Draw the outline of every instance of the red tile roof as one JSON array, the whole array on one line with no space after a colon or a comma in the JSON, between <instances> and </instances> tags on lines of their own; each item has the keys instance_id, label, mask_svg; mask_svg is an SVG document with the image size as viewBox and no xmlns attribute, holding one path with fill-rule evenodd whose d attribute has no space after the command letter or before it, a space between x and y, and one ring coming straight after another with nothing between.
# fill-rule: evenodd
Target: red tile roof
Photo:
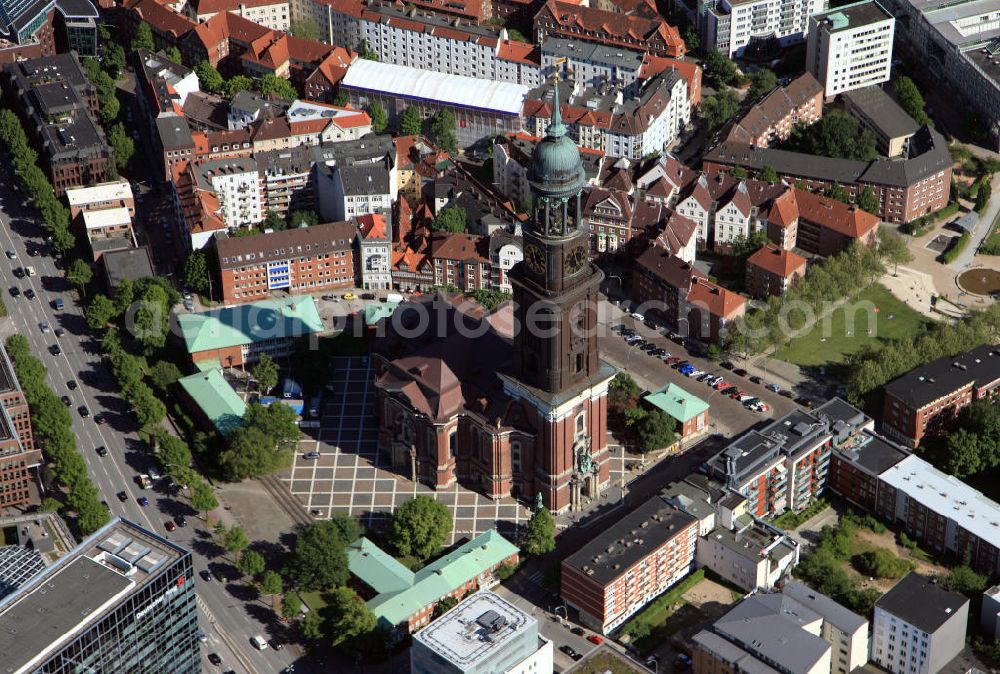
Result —
<instances>
[{"instance_id":1,"label":"red tile roof","mask_svg":"<svg viewBox=\"0 0 1000 674\"><path fill-rule=\"evenodd\" d=\"M532 44L517 41L505 40L500 43L497 55L497 59L512 61L535 66L540 66L541 58L540 47Z\"/></svg>"},{"instance_id":2,"label":"red tile roof","mask_svg":"<svg viewBox=\"0 0 1000 674\"><path fill-rule=\"evenodd\" d=\"M773 201L767 217L768 221L783 227L789 227L797 221L799 214L794 190L790 189L782 194Z\"/></svg>"},{"instance_id":3,"label":"red tile roof","mask_svg":"<svg viewBox=\"0 0 1000 674\"><path fill-rule=\"evenodd\" d=\"M384 217L380 214L367 214L356 217L358 228L362 238L370 240L383 239L387 239L387 224Z\"/></svg>"},{"instance_id":4,"label":"red tile roof","mask_svg":"<svg viewBox=\"0 0 1000 674\"><path fill-rule=\"evenodd\" d=\"M688 96L692 105L698 105L701 101L702 80L703 70L696 62L659 56L648 53L644 57L644 61L639 73L639 77L645 79L651 78L667 70L674 70L687 81L688 89Z\"/></svg>"},{"instance_id":5,"label":"red tile roof","mask_svg":"<svg viewBox=\"0 0 1000 674\"><path fill-rule=\"evenodd\" d=\"M695 304L705 309L714 316L730 319L741 314L745 311L745 299L741 296L717 285L704 278L695 278L687 296L687 304Z\"/></svg>"},{"instance_id":6,"label":"red tile roof","mask_svg":"<svg viewBox=\"0 0 1000 674\"><path fill-rule=\"evenodd\" d=\"M658 49L657 41L668 56L683 56L687 49L677 28L660 19L653 19L619 13L552 0L548 0L535 17L536 31L541 25L548 32L553 32L561 36L579 39L581 33L604 44L612 44L635 48L637 44L643 42ZM551 30L549 20L558 28Z\"/></svg>"},{"instance_id":7,"label":"red tile roof","mask_svg":"<svg viewBox=\"0 0 1000 674\"><path fill-rule=\"evenodd\" d=\"M784 250L773 244L768 243L748 258L747 264L758 267L773 274L788 279L792 274L800 271L804 272L807 260L803 257L791 251Z\"/></svg>"},{"instance_id":8,"label":"red tile roof","mask_svg":"<svg viewBox=\"0 0 1000 674\"><path fill-rule=\"evenodd\" d=\"M199 24L153 0L126 0L124 7L135 12L141 21L149 24L153 31L179 38L196 28Z\"/></svg>"},{"instance_id":9,"label":"red tile roof","mask_svg":"<svg viewBox=\"0 0 1000 674\"><path fill-rule=\"evenodd\" d=\"M870 234L878 225L878 217L854 206L816 194L795 188L794 192L800 219L828 228L850 238L862 238Z\"/></svg>"}]
</instances>

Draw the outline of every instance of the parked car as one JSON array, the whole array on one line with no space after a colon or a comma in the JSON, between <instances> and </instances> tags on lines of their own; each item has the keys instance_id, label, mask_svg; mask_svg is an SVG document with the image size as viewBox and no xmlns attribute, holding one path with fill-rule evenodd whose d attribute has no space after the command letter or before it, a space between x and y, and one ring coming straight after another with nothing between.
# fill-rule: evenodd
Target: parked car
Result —
<instances>
[{"instance_id":1,"label":"parked car","mask_svg":"<svg viewBox=\"0 0 1000 674\"><path fill-rule=\"evenodd\" d=\"M168 520L165 524L165 527L166 531L171 532L175 531L177 527L173 521Z\"/></svg>"},{"instance_id":2,"label":"parked car","mask_svg":"<svg viewBox=\"0 0 1000 674\"><path fill-rule=\"evenodd\" d=\"M737 387L731 385L719 391L724 395L728 396L738 391Z\"/></svg>"},{"instance_id":3,"label":"parked car","mask_svg":"<svg viewBox=\"0 0 1000 674\"><path fill-rule=\"evenodd\" d=\"M24 295L25 297L30 300L35 298L35 295L34 291L30 288L26 289L25 288Z\"/></svg>"},{"instance_id":4,"label":"parked car","mask_svg":"<svg viewBox=\"0 0 1000 674\"><path fill-rule=\"evenodd\" d=\"M754 375L749 378L751 382L756 384L760 384L763 382L762 378L756 375Z\"/></svg>"},{"instance_id":5,"label":"parked car","mask_svg":"<svg viewBox=\"0 0 1000 674\"><path fill-rule=\"evenodd\" d=\"M60 347L58 344L54 344L49 347L49 351L54 355L59 356L62 352Z\"/></svg>"},{"instance_id":6,"label":"parked car","mask_svg":"<svg viewBox=\"0 0 1000 674\"><path fill-rule=\"evenodd\" d=\"M207 656L211 664L218 666L221 665L222 661L221 657L216 653L211 653Z\"/></svg>"},{"instance_id":7,"label":"parked car","mask_svg":"<svg viewBox=\"0 0 1000 674\"><path fill-rule=\"evenodd\" d=\"M722 367L726 369L731 370L735 367L733 363L729 361L724 361L719 365Z\"/></svg>"},{"instance_id":8,"label":"parked car","mask_svg":"<svg viewBox=\"0 0 1000 674\"><path fill-rule=\"evenodd\" d=\"M347 300L353 300L357 299L357 296L353 293L349 292L342 295L342 299Z\"/></svg>"},{"instance_id":9,"label":"parked car","mask_svg":"<svg viewBox=\"0 0 1000 674\"><path fill-rule=\"evenodd\" d=\"M90 412L88 408L84 405L78 407L78 412L82 418L87 418L90 416Z\"/></svg>"},{"instance_id":10,"label":"parked car","mask_svg":"<svg viewBox=\"0 0 1000 674\"><path fill-rule=\"evenodd\" d=\"M213 574L207 569L200 571L199 574L205 582L211 582L214 578Z\"/></svg>"},{"instance_id":11,"label":"parked car","mask_svg":"<svg viewBox=\"0 0 1000 674\"><path fill-rule=\"evenodd\" d=\"M768 412L770 408L765 402L760 402L755 405L753 409L758 412L763 413Z\"/></svg>"},{"instance_id":12,"label":"parked car","mask_svg":"<svg viewBox=\"0 0 1000 674\"><path fill-rule=\"evenodd\" d=\"M108 455L108 451L105 446L98 446L95 451L100 457L104 457Z\"/></svg>"},{"instance_id":13,"label":"parked car","mask_svg":"<svg viewBox=\"0 0 1000 674\"><path fill-rule=\"evenodd\" d=\"M595 634L590 634L592 635L588 635L587 640L595 644L599 645L603 643L603 637Z\"/></svg>"},{"instance_id":14,"label":"parked car","mask_svg":"<svg viewBox=\"0 0 1000 674\"><path fill-rule=\"evenodd\" d=\"M644 322L645 318L642 314L638 313L632 313L631 315L633 319L639 322Z\"/></svg>"},{"instance_id":15,"label":"parked car","mask_svg":"<svg viewBox=\"0 0 1000 674\"><path fill-rule=\"evenodd\" d=\"M779 394L780 395L787 398L792 398L794 397L794 393L790 390L785 389L780 391Z\"/></svg>"},{"instance_id":16,"label":"parked car","mask_svg":"<svg viewBox=\"0 0 1000 674\"><path fill-rule=\"evenodd\" d=\"M117 493L117 497L120 502L125 502L128 500L128 496L126 491L121 491Z\"/></svg>"},{"instance_id":17,"label":"parked car","mask_svg":"<svg viewBox=\"0 0 1000 674\"><path fill-rule=\"evenodd\" d=\"M681 361L680 357L670 356L665 360L666 364L667 364L672 367Z\"/></svg>"},{"instance_id":18,"label":"parked car","mask_svg":"<svg viewBox=\"0 0 1000 674\"><path fill-rule=\"evenodd\" d=\"M12 297L16 297L20 296L21 293L19 288L15 287L11 287L9 290L10 294Z\"/></svg>"},{"instance_id":19,"label":"parked car","mask_svg":"<svg viewBox=\"0 0 1000 674\"><path fill-rule=\"evenodd\" d=\"M577 652L570 645L566 644L560 646L559 650L561 651L571 658L575 658Z\"/></svg>"},{"instance_id":20,"label":"parked car","mask_svg":"<svg viewBox=\"0 0 1000 674\"><path fill-rule=\"evenodd\" d=\"M48 323L46 322L41 322L39 325L40 329L43 334L48 334L50 331L50 327Z\"/></svg>"},{"instance_id":21,"label":"parked car","mask_svg":"<svg viewBox=\"0 0 1000 674\"><path fill-rule=\"evenodd\" d=\"M729 382L721 378L720 381L716 382L713 386L714 389L718 391L723 391L731 386Z\"/></svg>"},{"instance_id":22,"label":"parked car","mask_svg":"<svg viewBox=\"0 0 1000 674\"><path fill-rule=\"evenodd\" d=\"M748 374L746 370L741 368L733 369L733 373L738 376L743 377L747 376L747 374Z\"/></svg>"},{"instance_id":23,"label":"parked car","mask_svg":"<svg viewBox=\"0 0 1000 674\"><path fill-rule=\"evenodd\" d=\"M780 393L781 391L781 387L775 384L766 384L765 388L773 392Z\"/></svg>"},{"instance_id":24,"label":"parked car","mask_svg":"<svg viewBox=\"0 0 1000 674\"><path fill-rule=\"evenodd\" d=\"M175 520L174 520L179 527L186 527L187 525L187 521L185 516L181 515L175 518Z\"/></svg>"},{"instance_id":25,"label":"parked car","mask_svg":"<svg viewBox=\"0 0 1000 674\"><path fill-rule=\"evenodd\" d=\"M7 257L12 260L16 260L17 259L17 255L15 251L13 250L8 250L6 253Z\"/></svg>"},{"instance_id":26,"label":"parked car","mask_svg":"<svg viewBox=\"0 0 1000 674\"><path fill-rule=\"evenodd\" d=\"M310 451L303 454L304 459L314 460L320 458L320 452L316 451Z\"/></svg>"},{"instance_id":27,"label":"parked car","mask_svg":"<svg viewBox=\"0 0 1000 674\"><path fill-rule=\"evenodd\" d=\"M748 394L742 389L739 389L729 396L735 400L739 400Z\"/></svg>"},{"instance_id":28,"label":"parked car","mask_svg":"<svg viewBox=\"0 0 1000 674\"><path fill-rule=\"evenodd\" d=\"M574 626L571 630L572 633L579 636L583 636L585 635L585 631L582 627L576 626Z\"/></svg>"},{"instance_id":29,"label":"parked car","mask_svg":"<svg viewBox=\"0 0 1000 674\"><path fill-rule=\"evenodd\" d=\"M147 497L143 496L142 496L137 499L137 501L140 506L146 507L149 505L149 501Z\"/></svg>"}]
</instances>

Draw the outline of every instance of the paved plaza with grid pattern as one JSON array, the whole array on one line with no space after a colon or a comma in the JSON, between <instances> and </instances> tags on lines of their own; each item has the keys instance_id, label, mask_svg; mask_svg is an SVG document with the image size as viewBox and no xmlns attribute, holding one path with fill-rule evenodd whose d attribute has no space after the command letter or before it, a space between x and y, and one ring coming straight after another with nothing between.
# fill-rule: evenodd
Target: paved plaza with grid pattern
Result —
<instances>
[{"instance_id":1,"label":"paved plaza with grid pattern","mask_svg":"<svg viewBox=\"0 0 1000 674\"><path fill-rule=\"evenodd\" d=\"M378 453L372 361L363 357L343 357L334 359L334 374L324 398L321 428L305 430L306 435L294 460L291 476L285 480L294 496L310 511L317 510L320 518L342 513L357 517L367 526L377 528L384 523L392 510L417 494L425 494L448 506L454 516L454 527L450 543L473 536L495 527L507 538L517 541L517 530L530 516L530 512L511 498L495 501L461 486L454 486L444 491L437 491L392 469L390 459ZM303 452L320 451L320 459L303 459Z\"/></svg>"}]
</instances>

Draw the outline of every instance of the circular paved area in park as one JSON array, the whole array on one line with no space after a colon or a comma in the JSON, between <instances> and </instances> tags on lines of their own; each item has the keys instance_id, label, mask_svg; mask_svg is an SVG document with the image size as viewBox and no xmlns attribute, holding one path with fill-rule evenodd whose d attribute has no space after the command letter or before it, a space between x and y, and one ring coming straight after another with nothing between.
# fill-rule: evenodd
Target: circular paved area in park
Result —
<instances>
[{"instance_id":1,"label":"circular paved area in park","mask_svg":"<svg viewBox=\"0 0 1000 674\"><path fill-rule=\"evenodd\" d=\"M960 288L969 293L980 295L990 295L991 293L1000 291L1000 271L984 268L978 268L964 272L958 276L957 281Z\"/></svg>"}]
</instances>

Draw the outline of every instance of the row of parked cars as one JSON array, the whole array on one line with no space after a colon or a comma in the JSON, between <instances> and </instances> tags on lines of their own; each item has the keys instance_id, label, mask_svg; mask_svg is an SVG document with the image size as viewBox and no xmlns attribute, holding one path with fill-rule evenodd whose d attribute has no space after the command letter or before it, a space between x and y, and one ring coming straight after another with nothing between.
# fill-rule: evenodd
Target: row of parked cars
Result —
<instances>
[{"instance_id":1,"label":"row of parked cars","mask_svg":"<svg viewBox=\"0 0 1000 674\"><path fill-rule=\"evenodd\" d=\"M693 364L683 361L672 366L684 375L704 383L720 393L740 402L745 407L755 412L763 413L769 411L769 406L757 397L750 394L736 385L731 384L722 376L698 370Z\"/></svg>"}]
</instances>

